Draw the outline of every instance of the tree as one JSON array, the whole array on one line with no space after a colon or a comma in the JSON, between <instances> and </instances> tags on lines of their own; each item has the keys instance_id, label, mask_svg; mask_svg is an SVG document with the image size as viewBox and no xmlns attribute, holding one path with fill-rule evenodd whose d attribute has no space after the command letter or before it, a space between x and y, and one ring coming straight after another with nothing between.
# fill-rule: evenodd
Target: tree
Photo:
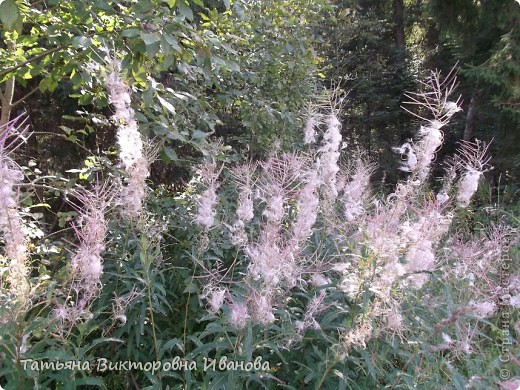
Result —
<instances>
[{"instance_id":1,"label":"tree","mask_svg":"<svg viewBox=\"0 0 520 390\"><path fill-rule=\"evenodd\" d=\"M369 155L380 163L381 169L378 176L381 180L385 175L385 171L389 173L386 180L393 184L398 178L392 173L395 166L394 156L390 152L391 147L401 143L412 134L410 119L400 108L405 90L414 88L412 73L407 60L407 49L403 40L405 36L404 4L400 1L335 1L336 13L324 30L323 57L330 59L325 72L328 79L336 83L348 93L344 106L343 132L351 145L366 150Z\"/></svg>"},{"instance_id":2,"label":"tree","mask_svg":"<svg viewBox=\"0 0 520 390\"><path fill-rule=\"evenodd\" d=\"M512 170L518 174L518 165L513 166L511 157L518 154L519 142L512 128L518 128L520 124L519 95L517 85L520 78L520 69L518 65L520 58L520 35L518 23L520 16L520 7L516 2L507 0L493 1L489 0L476 2L465 0L450 1L436 0L430 3L429 11L435 21L440 43L447 49L427 61L451 63L459 61L461 68L461 90L465 99L465 121L462 125L465 131L459 137L468 140L478 137L489 139L495 138L495 155L500 157L495 162L499 171Z\"/></svg>"}]
</instances>

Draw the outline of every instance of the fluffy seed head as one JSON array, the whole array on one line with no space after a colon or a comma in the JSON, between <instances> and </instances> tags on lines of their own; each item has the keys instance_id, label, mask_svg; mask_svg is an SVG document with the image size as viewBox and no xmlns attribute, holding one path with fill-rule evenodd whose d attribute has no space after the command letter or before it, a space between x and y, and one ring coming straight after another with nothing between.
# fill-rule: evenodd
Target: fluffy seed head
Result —
<instances>
[{"instance_id":1,"label":"fluffy seed head","mask_svg":"<svg viewBox=\"0 0 520 390\"><path fill-rule=\"evenodd\" d=\"M250 318L247 305L242 302L235 302L230 305L229 323L238 329L242 329L246 326L248 321Z\"/></svg>"}]
</instances>

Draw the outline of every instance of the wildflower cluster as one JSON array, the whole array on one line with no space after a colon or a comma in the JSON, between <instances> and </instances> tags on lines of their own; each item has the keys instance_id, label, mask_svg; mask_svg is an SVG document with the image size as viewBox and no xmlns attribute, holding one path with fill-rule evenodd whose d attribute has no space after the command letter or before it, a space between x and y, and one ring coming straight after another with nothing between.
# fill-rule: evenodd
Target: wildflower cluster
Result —
<instances>
[{"instance_id":1,"label":"wildflower cluster","mask_svg":"<svg viewBox=\"0 0 520 390\"><path fill-rule=\"evenodd\" d=\"M236 220L232 226L228 226L231 236L231 242L235 245L244 245L247 241L247 237L245 229L245 225L251 221L254 217L253 190L253 174L256 169L256 164L244 164L235 168L232 172L235 181L239 192L238 206L236 212Z\"/></svg>"},{"instance_id":2,"label":"wildflower cluster","mask_svg":"<svg viewBox=\"0 0 520 390\"><path fill-rule=\"evenodd\" d=\"M112 61L113 71L106 77L105 86L109 93L109 99L115 110L113 118L118 126L117 136L117 140L119 148L119 156L128 175L128 181L122 191L121 197L121 201L123 205L123 213L131 217L136 217L139 213L142 207L142 203L146 193L146 179L149 175L149 159L145 154L143 141L139 131L137 122L135 118L135 112L131 105L130 87L125 83L120 74L121 64L116 61Z\"/></svg>"},{"instance_id":3,"label":"wildflower cluster","mask_svg":"<svg viewBox=\"0 0 520 390\"><path fill-rule=\"evenodd\" d=\"M289 296L297 291L308 293L316 289L306 309L292 323L294 337L284 341L287 345L300 338L306 329L320 329L318 316L329 308L362 305L363 314L353 319L352 327L341 329L337 352L343 359L352 348L365 348L372 337L383 334L402 337L406 331L406 322L401 307L407 297L423 287L446 260L442 250L458 206L466 206L469 201L461 201L467 191L468 172L479 171L478 179L488 167L487 148L480 143L462 143L457 155L450 160L443 190L436 197L427 195L424 184L435 156L444 139L441 129L460 108L460 100L453 102L448 99L457 84L453 74L443 81L439 72L433 72L426 85L430 89L420 94L409 94L412 103L432 113L432 120L416 114L427 122L419 129L417 142L410 140L395 150L407 158L401 169L411 173L407 179L397 184L394 191L384 199L370 199L370 177L376 166L358 153L345 167L340 164L342 145L341 125L336 110L330 108L322 113L314 109L304 128L304 140L311 148L308 153L272 153L263 163L242 165L233 169L231 175L238 191L235 221L225 225L239 256L228 268L222 268L223 261L212 262L219 267L206 269L208 282L203 295L209 312L215 315L223 312L230 324L239 329L250 323L265 326L283 319L276 314L285 311L292 312ZM215 179L206 180L207 187L200 197L197 221L204 226L214 226L217 201ZM492 294L485 294L468 303L469 313L482 319L490 315L497 309ZM334 249L326 249L312 240L312 236L329 237ZM462 328L466 338L457 345L467 349L474 331L471 327ZM451 201L451 192L457 192L457 203ZM331 291L342 292L345 298L339 298ZM460 175L456 188L457 171Z\"/></svg>"},{"instance_id":4,"label":"wildflower cluster","mask_svg":"<svg viewBox=\"0 0 520 390\"><path fill-rule=\"evenodd\" d=\"M233 244L240 248L247 262L246 272L243 279L245 294L233 295L226 284L233 282L224 277L215 282L214 274L210 274L213 281L204 296L208 303L208 310L215 314L227 305L228 321L239 329L249 322L266 325L276 320L274 313L287 294L299 284L324 285L328 280L316 271L315 259L307 252L309 239L312 235L319 215L320 203L323 199L335 198L338 194L339 160L341 140L340 121L332 110L325 114L316 114L312 132L322 134L321 144L314 153L318 157L314 160L311 154L283 153L273 153L268 159L257 166L253 164L245 164L231 170L238 190L238 200L235 223L227 226ZM206 207L210 203L215 207L216 199L214 180L206 180L207 188L200 196L196 222L213 221L215 209L212 214ZM361 198L368 183L366 176L360 172L350 180L350 201L359 208L362 202ZM309 326L316 327L313 315L321 311L317 304L325 299L324 290L298 326L299 333ZM214 177L209 173L205 177Z\"/></svg>"},{"instance_id":5,"label":"wildflower cluster","mask_svg":"<svg viewBox=\"0 0 520 390\"><path fill-rule=\"evenodd\" d=\"M76 252L72 259L72 272L75 278L85 290L89 296L93 296L95 291L96 286L100 283L100 278L103 270L102 261L102 253L105 249L105 240L107 233L107 222L105 218L105 213L112 205L111 203L114 196L113 187L96 185L92 191L81 189L75 190L73 194L76 199L80 204L72 203L79 215L77 224L73 227L80 242Z\"/></svg>"},{"instance_id":6,"label":"wildflower cluster","mask_svg":"<svg viewBox=\"0 0 520 390\"><path fill-rule=\"evenodd\" d=\"M412 183L418 185L424 182L429 173L430 166L435 157L435 154L443 143L444 135L441 128L447 124L455 113L461 111L460 103L460 97L455 101L448 100L458 84L453 70L446 78L442 79L440 72L434 71L430 76L426 82L422 83L426 90L418 93L408 93L406 96L410 99L406 103L424 108L429 113L430 117L410 111L407 107L402 107L407 111L426 122L419 129L417 142L408 141L400 147L393 148L394 152L400 153L405 158L405 162L401 165L401 170L412 173Z\"/></svg>"},{"instance_id":7,"label":"wildflower cluster","mask_svg":"<svg viewBox=\"0 0 520 390\"><path fill-rule=\"evenodd\" d=\"M458 155L451 161L451 166L457 169L461 172L461 177L457 185L457 201L460 207L464 207L468 206L473 195L477 190L480 179L484 173L492 168L488 164L491 157L487 154L489 145L479 140L475 140L475 142L461 141L458 151Z\"/></svg>"},{"instance_id":8,"label":"wildflower cluster","mask_svg":"<svg viewBox=\"0 0 520 390\"><path fill-rule=\"evenodd\" d=\"M63 325L69 326L75 324L80 320L90 316L89 305L97 296L101 287L101 278L103 271L103 260L102 255L105 249L108 223L105 216L106 212L113 206L116 192L113 186L97 184L91 191L80 187L71 193L75 200L70 199L71 204L78 214L77 222L72 226L79 241L77 248L71 260L71 272L72 280L69 293L63 297L63 302L56 305L53 311L53 316Z\"/></svg>"},{"instance_id":9,"label":"wildflower cluster","mask_svg":"<svg viewBox=\"0 0 520 390\"><path fill-rule=\"evenodd\" d=\"M337 187L343 191L342 199L344 216L347 221L351 222L364 215L366 211L364 205L368 192L370 178L376 167L376 165L359 156L355 160L352 168L347 170L348 174L343 185L339 184Z\"/></svg>"},{"instance_id":10,"label":"wildflower cluster","mask_svg":"<svg viewBox=\"0 0 520 390\"><path fill-rule=\"evenodd\" d=\"M327 186L330 191L333 198L337 196L336 180L339 169L338 162L340 154L340 149L342 141L342 136L340 131L341 125L336 113L332 112L326 117L326 130L323 136L323 141L321 147L317 150L320 155L318 162L318 166L319 174L323 181Z\"/></svg>"},{"instance_id":11,"label":"wildflower cluster","mask_svg":"<svg viewBox=\"0 0 520 390\"><path fill-rule=\"evenodd\" d=\"M5 244L4 249L4 257L0 256L8 271L7 280L9 287L9 291L19 303L25 303L30 290L30 285L28 280L29 272L29 256L24 229L24 223L20 211L18 186L23 179L23 173L9 155L13 151L24 141L24 134L26 130L23 119L17 117L0 129L0 231L3 235L2 240Z\"/></svg>"},{"instance_id":12,"label":"wildflower cluster","mask_svg":"<svg viewBox=\"0 0 520 390\"><path fill-rule=\"evenodd\" d=\"M198 170L198 172L204 185L206 185L206 189L199 199L197 213L194 220L197 224L203 226L207 229L211 228L215 222L215 210L217 199L216 191L218 187L218 182L217 180L220 172L217 171L217 165L213 162L205 162Z\"/></svg>"},{"instance_id":13,"label":"wildflower cluster","mask_svg":"<svg viewBox=\"0 0 520 390\"><path fill-rule=\"evenodd\" d=\"M518 233L504 224L492 225L480 234L449 233L455 218L469 205L484 173L489 169L488 145L481 141L461 142L457 154L449 159L441 192L436 194L425 184L436 153L444 141L443 128L460 109L460 102L448 100L457 84L453 74L443 81L439 72L433 72L423 93L409 94L410 102L422 111L415 115L424 120L415 137L392 149L404 159L400 169L408 173L389 195L377 196L371 192L371 177L377 166L359 151L349 151L343 140L339 108L333 104L313 107L303 130L305 151L280 152L277 147L264 161L243 163L226 171L210 152L196 171L192 184L178 200L180 224L174 224L177 235L168 235L179 243L168 256L162 256L162 237L170 223L168 211L160 217L142 210L149 162L131 104L130 89L121 79L117 62L106 81L118 128L118 146L128 181L122 192L116 185L96 183L89 188L77 186L65 193L77 217L68 232L76 235L70 255L56 255L67 266L54 281L41 277L42 283L52 283L52 291L41 295L31 294L28 243L25 235L18 190L24 176L9 154L23 138L20 122L13 122L0 131L0 230L2 241L0 298L20 302L36 296L50 327L38 335L21 326L11 336L13 363L19 359L46 335L75 347L74 336L88 349L104 342L118 344L120 335L132 333L135 353L149 336L157 359L176 346L189 358L209 348L232 345L236 354L269 345L270 352L308 342L327 343L324 379L339 361L352 358L351 350L367 348L377 338L406 339L420 334L420 349L400 342L401 352L440 353L456 358L476 352L484 327L503 307L520 308L520 275L512 266L504 276L504 256L512 242L518 241ZM202 285L199 298L208 313L202 321L214 321L196 336L188 334L193 295L199 281ZM111 229L115 251L107 253L111 208L122 204L132 223L131 239L125 239L128 230ZM184 315L183 331L184 346L178 337L166 340L163 325L171 312ZM421 310L446 309L433 325L421 318ZM440 285L455 292L449 302L441 300L430 287ZM3 329L13 328L4 314L13 306L2 304L0 320ZM166 280L182 285L181 290L170 292L164 286ZM171 301L171 297L186 298L184 311ZM192 270L177 262L189 257L196 262ZM119 280L115 289L105 285L114 274ZM198 346L198 337L203 340L193 353L187 350L192 340ZM102 339L91 336L91 330L102 332ZM218 342L201 345L214 336ZM409 323L419 324L417 333Z\"/></svg>"}]
</instances>

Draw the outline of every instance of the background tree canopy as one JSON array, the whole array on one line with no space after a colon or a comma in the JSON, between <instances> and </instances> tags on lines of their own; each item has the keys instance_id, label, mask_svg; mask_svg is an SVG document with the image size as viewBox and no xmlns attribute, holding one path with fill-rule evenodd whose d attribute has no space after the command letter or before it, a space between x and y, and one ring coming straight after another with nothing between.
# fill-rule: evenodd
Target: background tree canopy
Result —
<instances>
[{"instance_id":1,"label":"background tree canopy","mask_svg":"<svg viewBox=\"0 0 520 390\"><path fill-rule=\"evenodd\" d=\"M496 172L508 173L508 182L518 182L518 73L518 5L512 0L491 1L319 1L310 3L305 1L160 1L118 2L104 1L36 2L5 0L0 3L3 27L0 54L2 93L2 123L22 112L28 112L35 135L30 143L42 172L61 172L76 167L89 150L108 151L112 144L112 127L106 119L110 112L103 86L104 68L115 58L121 60L124 74L139 98L139 122L142 132L162 141L162 163L154 164L153 181L177 185L185 176L191 159L203 151L208 137L222 137L226 145L232 146L236 158L262 156L276 138L286 146L297 141L296 134L306 114L301 108L323 88L334 86L348 92L343 114L343 133L350 144L365 150L381 163L382 169L376 176L395 183L395 163L389 149L414 134L415 125L401 107L404 91L413 89L417 79L434 67L447 70L457 63L461 69L459 90L464 100L464 111L445 135L452 141L479 137L493 142Z\"/></svg>"}]
</instances>

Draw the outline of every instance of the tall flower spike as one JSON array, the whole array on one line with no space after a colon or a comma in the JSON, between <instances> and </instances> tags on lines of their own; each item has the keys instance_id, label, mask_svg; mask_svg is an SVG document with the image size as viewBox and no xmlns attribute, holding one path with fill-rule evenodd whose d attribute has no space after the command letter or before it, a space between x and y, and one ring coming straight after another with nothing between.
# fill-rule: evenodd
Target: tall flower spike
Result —
<instances>
[{"instance_id":1,"label":"tall flower spike","mask_svg":"<svg viewBox=\"0 0 520 390\"><path fill-rule=\"evenodd\" d=\"M350 171L350 181L344 185L342 200L343 200L344 214L346 220L350 222L354 220L365 212L363 205L369 184L370 178L376 167L376 164L368 162L360 157L356 158L355 166Z\"/></svg>"},{"instance_id":2,"label":"tall flower spike","mask_svg":"<svg viewBox=\"0 0 520 390\"><path fill-rule=\"evenodd\" d=\"M241 329L245 327L250 318L250 314L249 314L247 305L243 302L233 302L230 306L230 312L228 320L230 324L234 326L238 329Z\"/></svg>"},{"instance_id":3,"label":"tall flower spike","mask_svg":"<svg viewBox=\"0 0 520 390\"><path fill-rule=\"evenodd\" d=\"M26 119L18 117L8 123L0 129L0 230L3 234L3 240L5 244L4 252L8 265L8 275L7 280L9 284L11 293L20 303L24 303L30 290L30 285L28 281L29 269L27 264L28 260L28 252L23 220L19 213L19 196L16 188L23 179L23 173L15 162L8 155L15 150L26 140L25 136L27 128L24 124Z\"/></svg>"},{"instance_id":4,"label":"tall flower spike","mask_svg":"<svg viewBox=\"0 0 520 390\"><path fill-rule=\"evenodd\" d=\"M311 168L306 174L305 182L298 194L298 204L299 210L293 225L293 237L297 243L298 242L306 240L312 233L312 228L316 220L318 212L319 200L317 190L319 183L316 170Z\"/></svg>"},{"instance_id":5,"label":"tall flower spike","mask_svg":"<svg viewBox=\"0 0 520 390\"><path fill-rule=\"evenodd\" d=\"M323 137L322 146L317 150L320 153L319 164L320 175L324 184L326 184L330 190L330 194L334 199L337 195L337 189L336 185L337 175L339 171L338 161L340 156L340 150L342 142L341 127L341 123L333 110L328 116L326 120L326 130Z\"/></svg>"},{"instance_id":6,"label":"tall flower spike","mask_svg":"<svg viewBox=\"0 0 520 390\"><path fill-rule=\"evenodd\" d=\"M124 81L120 75L121 71L121 66L120 62L113 60L112 65L113 69L105 81L105 85L109 93L109 99L115 110L113 117L118 126L117 136L120 158L129 177L127 185L123 190L121 196L123 207L123 213L130 217L136 217L141 210L143 200L146 193L146 185L145 181L149 174L149 160L145 157L143 141L139 132L134 110L131 106L131 101L130 88Z\"/></svg>"},{"instance_id":7,"label":"tall flower spike","mask_svg":"<svg viewBox=\"0 0 520 390\"><path fill-rule=\"evenodd\" d=\"M461 141L458 151L458 156L454 159L455 163L462 172L462 176L457 185L457 201L460 207L468 207L472 197L478 188L479 181L484 172L493 168L488 164L491 158L488 154L489 144L479 140L475 140L475 142Z\"/></svg>"},{"instance_id":8,"label":"tall flower spike","mask_svg":"<svg viewBox=\"0 0 520 390\"><path fill-rule=\"evenodd\" d=\"M216 205L217 201L216 186L213 182L203 193L199 199L197 214L195 218L195 222L207 228L211 228L214 224L214 218L216 214Z\"/></svg>"},{"instance_id":9,"label":"tall flower spike","mask_svg":"<svg viewBox=\"0 0 520 390\"><path fill-rule=\"evenodd\" d=\"M249 304L253 321L256 323L264 325L271 323L275 321L275 317L273 313L273 305L271 301L272 299L269 295L265 293L263 294L253 293L252 298Z\"/></svg>"},{"instance_id":10,"label":"tall flower spike","mask_svg":"<svg viewBox=\"0 0 520 390\"><path fill-rule=\"evenodd\" d=\"M314 104L309 103L306 108L305 118L304 135L304 144L312 144L316 142L316 128L320 123L320 119L321 115L317 112L317 108Z\"/></svg>"},{"instance_id":11,"label":"tall flower spike","mask_svg":"<svg viewBox=\"0 0 520 390\"><path fill-rule=\"evenodd\" d=\"M311 144L315 142L316 140L316 130L315 130L318 123L318 118L317 114L313 113L308 117L304 129L304 143L307 144Z\"/></svg>"},{"instance_id":12,"label":"tall flower spike","mask_svg":"<svg viewBox=\"0 0 520 390\"><path fill-rule=\"evenodd\" d=\"M429 119L411 111L406 106L401 106L404 110L420 119L431 123L435 121L439 123L441 127L447 124L454 114L462 110L460 106L461 100L460 96L454 101L447 100L454 91L458 85L456 74L456 66L452 68L447 76L443 78L440 71L432 71L426 82L420 82L425 89L425 92L407 92L405 95L409 100L403 103L410 105L416 105L424 108L432 114L433 119Z\"/></svg>"},{"instance_id":13,"label":"tall flower spike","mask_svg":"<svg viewBox=\"0 0 520 390\"><path fill-rule=\"evenodd\" d=\"M460 96L454 101L450 101L449 98L457 86L456 72L454 67L450 72L447 77L442 78L440 71L432 71L428 81L422 83L425 88L425 92L415 93L408 93L404 95L409 99L404 104L418 106L428 111L433 118L428 118L424 113L416 113L403 106L402 108L413 115L426 122L426 124L420 127L418 139L413 146L411 143L405 144L399 148L393 148L394 152L397 152L406 157L406 162L402 165L400 169L412 173L417 180L417 183L422 183L426 178L428 174L430 166L435 157L435 154L442 144L444 140L444 135L440 128L446 125L454 114L462 109L460 108L461 100Z\"/></svg>"},{"instance_id":14,"label":"tall flower spike","mask_svg":"<svg viewBox=\"0 0 520 390\"><path fill-rule=\"evenodd\" d=\"M218 187L217 179L220 173L221 169L217 171L215 162L206 162L201 166L199 167L198 172L202 181L206 186L205 190L198 200L198 206L197 213L194 219L196 223L210 229L214 224L214 220L216 213L217 195L216 191Z\"/></svg>"},{"instance_id":15,"label":"tall flower spike","mask_svg":"<svg viewBox=\"0 0 520 390\"><path fill-rule=\"evenodd\" d=\"M83 293L85 305L97 294L103 269L102 260L102 254L105 249L105 241L107 233L107 222L105 218L105 214L112 206L116 193L114 186L104 185L95 185L92 190L88 190L81 188L74 190L72 195L78 202L69 201L73 207L78 213L79 217L74 229L80 242L77 250L72 259L72 269L74 278L75 288Z\"/></svg>"},{"instance_id":16,"label":"tall flower spike","mask_svg":"<svg viewBox=\"0 0 520 390\"><path fill-rule=\"evenodd\" d=\"M239 221L248 222L254 218L253 195L253 183L254 185L253 177L256 170L256 163L247 163L249 164L244 164L237 167L232 171L233 178L236 183L239 190L239 199L236 214Z\"/></svg>"},{"instance_id":17,"label":"tall flower spike","mask_svg":"<svg viewBox=\"0 0 520 390\"><path fill-rule=\"evenodd\" d=\"M285 153L280 156L275 154L271 155L267 161L260 164L263 170L259 183L259 187L261 196L266 202L266 207L263 214L268 220L274 223L280 223L285 215L284 206L287 199L287 194L291 192L301 181L301 172L304 167L304 159L299 155L292 153Z\"/></svg>"}]
</instances>

